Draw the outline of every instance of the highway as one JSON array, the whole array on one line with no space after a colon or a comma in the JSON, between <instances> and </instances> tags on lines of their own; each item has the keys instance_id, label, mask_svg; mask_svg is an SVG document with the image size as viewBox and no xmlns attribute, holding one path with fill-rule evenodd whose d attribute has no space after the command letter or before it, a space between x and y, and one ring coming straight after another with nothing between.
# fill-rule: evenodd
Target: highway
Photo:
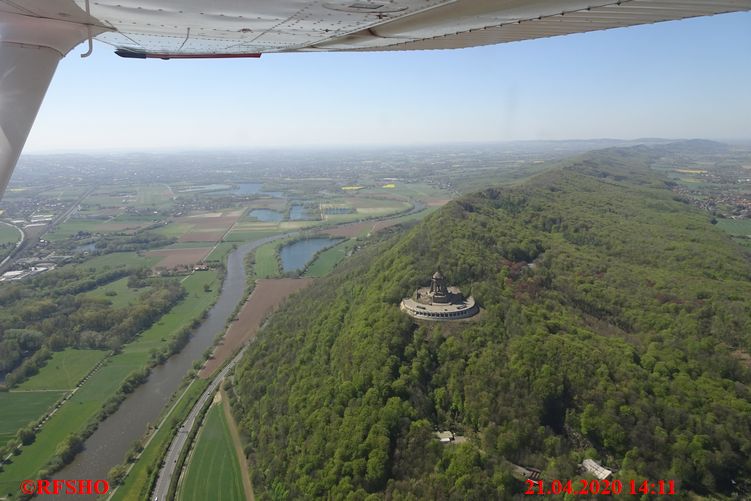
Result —
<instances>
[{"instance_id":1,"label":"highway","mask_svg":"<svg viewBox=\"0 0 751 501\"><path fill-rule=\"evenodd\" d=\"M209 399L213 397L223 379L241 358L247 348L247 344L215 377L201 396L187 417L180 426L178 432L173 439L164 458L163 465L160 470L153 494L152 499L160 501L166 500L170 484L174 475L179 475L180 471L176 471L177 461L182 451L186 445L190 432L195 425L199 413Z\"/></svg>"}]
</instances>

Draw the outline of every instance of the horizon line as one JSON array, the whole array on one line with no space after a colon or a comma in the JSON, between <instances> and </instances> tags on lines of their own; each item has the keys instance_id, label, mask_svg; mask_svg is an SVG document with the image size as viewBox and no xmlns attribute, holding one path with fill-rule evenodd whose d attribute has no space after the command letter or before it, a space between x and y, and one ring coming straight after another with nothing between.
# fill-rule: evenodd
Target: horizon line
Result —
<instances>
[{"instance_id":1,"label":"horizon line","mask_svg":"<svg viewBox=\"0 0 751 501\"><path fill-rule=\"evenodd\" d=\"M751 137L721 138L693 137L644 137L634 138L594 137L592 138L546 139L521 139L490 141L454 141L403 143L363 143L341 144L332 143L320 144L285 145L225 146L189 147L169 147L119 148L61 149L57 148L34 150L22 153L21 158L25 156L119 154L155 154L241 152L280 150L342 150L388 148L409 148L458 146L487 146L500 145L558 143L615 142L637 143L660 142L710 141L732 145L751 143Z\"/></svg>"}]
</instances>

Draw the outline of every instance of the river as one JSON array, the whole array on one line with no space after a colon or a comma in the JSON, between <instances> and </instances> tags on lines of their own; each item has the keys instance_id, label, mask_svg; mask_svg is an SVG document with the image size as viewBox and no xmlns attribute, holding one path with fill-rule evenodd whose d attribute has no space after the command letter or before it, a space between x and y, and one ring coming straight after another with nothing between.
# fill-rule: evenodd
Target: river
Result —
<instances>
[{"instance_id":1,"label":"river","mask_svg":"<svg viewBox=\"0 0 751 501\"><path fill-rule=\"evenodd\" d=\"M298 234L294 232L269 237L242 245L228 255L226 275L217 301L199 327L194 332L187 345L178 353L169 358L164 364L153 369L147 381L139 387L123 401L117 411L100 423L98 428L85 442L85 450L76 456L75 460L52 477L58 479L106 479L110 469L124 460L129 447L145 434L150 423L155 423L170 397L178 388L181 381L192 367L195 360L200 359L207 348L211 346L217 333L224 331L227 321L243 297L246 284L244 257L257 247L271 241ZM50 496L46 498L61 501L75 499L90 499L90 496ZM422 210L423 206L418 209L416 204L408 214Z\"/></svg>"},{"instance_id":2,"label":"river","mask_svg":"<svg viewBox=\"0 0 751 501\"><path fill-rule=\"evenodd\" d=\"M200 359L207 348L211 346L217 333L224 331L227 320L234 311L242 298L246 285L244 258L250 251L265 243L292 235L285 234L265 238L242 245L228 255L227 270L217 302L210 310L207 317L195 331L187 345L178 353L169 358L164 364L153 369L147 381L126 398L116 412L100 423L99 427L85 442L85 449L68 465L52 477L63 479L105 479L109 470L125 459L125 454L133 443L144 435L150 422L155 423L170 397L178 388L181 381L192 367L195 360ZM70 500L72 496L47 496L51 499ZM81 496L82 500L91 496Z\"/></svg>"}]
</instances>

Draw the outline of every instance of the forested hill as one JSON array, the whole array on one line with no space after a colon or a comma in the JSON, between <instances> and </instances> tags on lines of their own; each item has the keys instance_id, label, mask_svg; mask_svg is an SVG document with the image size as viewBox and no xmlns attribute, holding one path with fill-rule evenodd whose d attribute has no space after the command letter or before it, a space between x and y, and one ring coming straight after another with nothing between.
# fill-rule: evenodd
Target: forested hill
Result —
<instances>
[{"instance_id":1,"label":"forested hill","mask_svg":"<svg viewBox=\"0 0 751 501\"><path fill-rule=\"evenodd\" d=\"M681 202L648 168L643 149L593 152L515 188L491 189L452 202L412 229L356 256L333 275L292 299L263 332L238 369L236 410L249 437L255 490L265 499L526 499L512 475L510 463L539 468L546 480L578 478L577 464L588 457L617 470L617 478L643 480L678 479L678 500L691 492L748 498L751 467L751 266L743 251L710 224L708 215ZM398 309L399 302L440 268L450 282L473 294L484 310L474 322L416 324ZM435 429L450 430L469 437L466 444L441 446L432 436Z\"/></svg>"}]
</instances>

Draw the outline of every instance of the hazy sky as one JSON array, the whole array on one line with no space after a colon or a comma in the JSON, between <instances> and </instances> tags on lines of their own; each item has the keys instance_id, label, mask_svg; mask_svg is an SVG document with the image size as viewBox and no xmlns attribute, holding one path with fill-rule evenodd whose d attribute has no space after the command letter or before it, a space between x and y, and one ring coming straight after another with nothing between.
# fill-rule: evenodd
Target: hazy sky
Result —
<instances>
[{"instance_id":1,"label":"hazy sky","mask_svg":"<svg viewBox=\"0 0 751 501\"><path fill-rule=\"evenodd\" d=\"M85 47L76 48L61 62L26 145L26 152L66 150L248 148L279 146L382 144L553 139L666 137L751 138L751 13L741 13L463 50L389 53L266 54L259 60L178 61L130 60L117 57L110 46L98 43L91 58L79 58Z\"/></svg>"}]
</instances>

